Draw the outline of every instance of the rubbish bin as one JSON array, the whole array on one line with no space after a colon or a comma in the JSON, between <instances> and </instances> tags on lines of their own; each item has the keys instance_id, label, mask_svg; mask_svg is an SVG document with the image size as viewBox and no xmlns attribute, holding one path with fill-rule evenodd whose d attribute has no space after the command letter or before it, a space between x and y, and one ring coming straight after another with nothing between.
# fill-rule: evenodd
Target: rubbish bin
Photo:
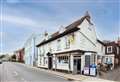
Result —
<instances>
[{"instance_id":1,"label":"rubbish bin","mask_svg":"<svg viewBox=\"0 0 120 82\"><path fill-rule=\"evenodd\" d=\"M97 74L96 66L97 65L94 64L90 65L90 75L92 76L96 76Z\"/></svg>"}]
</instances>

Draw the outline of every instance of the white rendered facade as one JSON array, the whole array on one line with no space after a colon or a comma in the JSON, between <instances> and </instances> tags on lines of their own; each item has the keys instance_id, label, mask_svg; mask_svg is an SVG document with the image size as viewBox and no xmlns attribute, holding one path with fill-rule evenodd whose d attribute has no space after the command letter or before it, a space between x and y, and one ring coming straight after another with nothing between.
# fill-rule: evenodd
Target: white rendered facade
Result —
<instances>
[{"instance_id":1,"label":"white rendered facade","mask_svg":"<svg viewBox=\"0 0 120 82\"><path fill-rule=\"evenodd\" d=\"M97 38L95 30L95 26L92 24L85 18L81 23L74 28L79 28L78 30L71 32L60 37L53 40L37 46L38 48L38 67L49 68L49 69L62 70L72 71L82 72L85 66L92 64L97 64L97 52L99 51L97 47L98 45ZM61 31L63 31L63 32L59 31L59 33L63 33L66 29ZM52 62L50 64L50 61L51 59L48 58L52 58ZM50 53L51 55L49 56L46 54ZM88 62L86 58L90 59L89 60Z\"/></svg>"}]
</instances>

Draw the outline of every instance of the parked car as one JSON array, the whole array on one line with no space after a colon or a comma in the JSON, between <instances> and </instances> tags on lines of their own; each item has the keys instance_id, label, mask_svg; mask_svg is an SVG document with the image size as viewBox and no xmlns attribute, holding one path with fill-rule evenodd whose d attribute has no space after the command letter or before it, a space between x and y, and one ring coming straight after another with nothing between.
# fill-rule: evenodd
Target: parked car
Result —
<instances>
[{"instance_id":1,"label":"parked car","mask_svg":"<svg viewBox=\"0 0 120 82\"><path fill-rule=\"evenodd\" d=\"M2 61L0 59L0 64L2 64Z\"/></svg>"}]
</instances>

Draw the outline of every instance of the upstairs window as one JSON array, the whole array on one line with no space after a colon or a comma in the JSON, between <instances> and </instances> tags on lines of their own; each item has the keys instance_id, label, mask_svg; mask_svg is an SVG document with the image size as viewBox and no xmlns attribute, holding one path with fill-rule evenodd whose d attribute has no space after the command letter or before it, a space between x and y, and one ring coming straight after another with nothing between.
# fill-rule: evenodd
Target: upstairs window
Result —
<instances>
[{"instance_id":1,"label":"upstairs window","mask_svg":"<svg viewBox=\"0 0 120 82\"><path fill-rule=\"evenodd\" d=\"M61 40L59 40L61 39L57 40L57 49L58 51L61 50L61 43L60 45Z\"/></svg>"},{"instance_id":2,"label":"upstairs window","mask_svg":"<svg viewBox=\"0 0 120 82\"><path fill-rule=\"evenodd\" d=\"M65 38L65 47L66 49L70 48L70 41L67 35Z\"/></svg>"},{"instance_id":3,"label":"upstairs window","mask_svg":"<svg viewBox=\"0 0 120 82\"><path fill-rule=\"evenodd\" d=\"M107 46L107 53L112 53L112 46Z\"/></svg>"}]
</instances>

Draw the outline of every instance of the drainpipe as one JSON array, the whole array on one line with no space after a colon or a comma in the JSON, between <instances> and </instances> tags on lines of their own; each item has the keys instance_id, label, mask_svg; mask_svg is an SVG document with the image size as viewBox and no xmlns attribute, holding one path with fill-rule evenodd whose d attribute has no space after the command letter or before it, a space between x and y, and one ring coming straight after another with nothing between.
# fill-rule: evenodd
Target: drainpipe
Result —
<instances>
[{"instance_id":1,"label":"drainpipe","mask_svg":"<svg viewBox=\"0 0 120 82\"><path fill-rule=\"evenodd\" d=\"M69 68L68 73L70 73L71 64L70 59L71 54L70 52L68 56L69 66L68 64Z\"/></svg>"},{"instance_id":2,"label":"drainpipe","mask_svg":"<svg viewBox=\"0 0 120 82\"><path fill-rule=\"evenodd\" d=\"M55 70L56 72L57 64L57 58L55 54Z\"/></svg>"},{"instance_id":3,"label":"drainpipe","mask_svg":"<svg viewBox=\"0 0 120 82\"><path fill-rule=\"evenodd\" d=\"M35 49L36 51L35 46L35 41L36 37L34 35L33 40L33 44L34 50L33 55L34 53L33 59L34 57L33 62L33 66L37 65L36 64L36 55L35 51L36 53Z\"/></svg>"}]
</instances>

